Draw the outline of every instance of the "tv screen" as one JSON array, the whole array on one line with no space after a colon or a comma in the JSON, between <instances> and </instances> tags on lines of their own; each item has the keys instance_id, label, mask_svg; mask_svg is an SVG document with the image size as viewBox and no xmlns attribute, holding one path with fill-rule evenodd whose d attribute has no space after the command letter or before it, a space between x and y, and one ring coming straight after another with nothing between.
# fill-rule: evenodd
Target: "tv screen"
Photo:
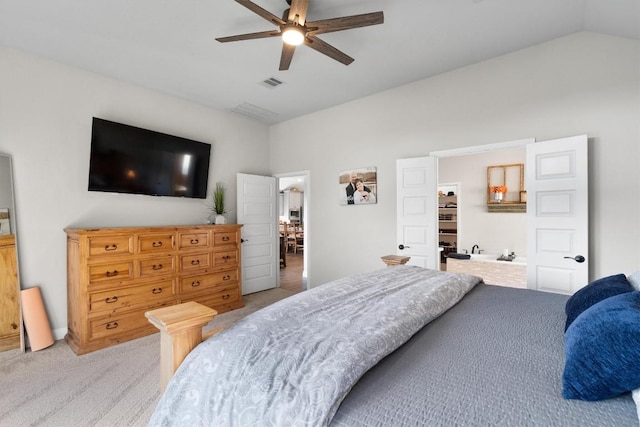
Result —
<instances>
[{"instance_id":1,"label":"tv screen","mask_svg":"<svg viewBox=\"0 0 640 427\"><path fill-rule=\"evenodd\" d=\"M211 145L183 138L93 117L88 191L95 191L196 198L206 198Z\"/></svg>"}]
</instances>

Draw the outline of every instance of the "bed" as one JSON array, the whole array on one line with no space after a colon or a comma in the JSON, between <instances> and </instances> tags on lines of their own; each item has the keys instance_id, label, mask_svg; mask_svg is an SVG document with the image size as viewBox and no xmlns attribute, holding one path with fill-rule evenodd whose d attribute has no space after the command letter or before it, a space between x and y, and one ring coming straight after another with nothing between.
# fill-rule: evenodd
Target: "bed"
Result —
<instances>
[{"instance_id":1,"label":"bed","mask_svg":"<svg viewBox=\"0 0 640 427\"><path fill-rule=\"evenodd\" d=\"M569 296L487 285L478 277L401 265L334 281L286 299L250 315L233 326L200 344L188 355L169 384L150 421L149 425L302 426L453 426L492 425L519 426L638 426L637 407L629 392L605 400L589 401L563 398L563 371L565 367L565 311ZM631 354L640 356L636 348Z\"/></svg>"}]
</instances>

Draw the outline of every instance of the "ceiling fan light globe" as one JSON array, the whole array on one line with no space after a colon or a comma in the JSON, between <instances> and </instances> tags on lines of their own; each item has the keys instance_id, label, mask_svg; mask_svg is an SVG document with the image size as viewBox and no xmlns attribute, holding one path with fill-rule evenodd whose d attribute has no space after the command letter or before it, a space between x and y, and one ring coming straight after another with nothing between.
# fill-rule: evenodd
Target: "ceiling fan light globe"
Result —
<instances>
[{"instance_id":1,"label":"ceiling fan light globe","mask_svg":"<svg viewBox=\"0 0 640 427\"><path fill-rule=\"evenodd\" d=\"M304 30L297 26L287 26L282 31L282 36L283 42L290 45L297 46L303 43L305 37Z\"/></svg>"}]
</instances>

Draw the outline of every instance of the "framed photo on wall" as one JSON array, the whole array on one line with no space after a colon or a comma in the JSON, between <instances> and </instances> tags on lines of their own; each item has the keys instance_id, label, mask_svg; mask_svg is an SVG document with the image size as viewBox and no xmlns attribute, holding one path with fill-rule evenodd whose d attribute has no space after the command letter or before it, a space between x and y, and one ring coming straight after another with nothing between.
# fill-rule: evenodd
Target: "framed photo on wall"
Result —
<instances>
[{"instance_id":1,"label":"framed photo on wall","mask_svg":"<svg viewBox=\"0 0 640 427\"><path fill-rule=\"evenodd\" d=\"M340 205L377 204L377 167L364 167L366 168L351 169L340 172L339 179Z\"/></svg>"}]
</instances>

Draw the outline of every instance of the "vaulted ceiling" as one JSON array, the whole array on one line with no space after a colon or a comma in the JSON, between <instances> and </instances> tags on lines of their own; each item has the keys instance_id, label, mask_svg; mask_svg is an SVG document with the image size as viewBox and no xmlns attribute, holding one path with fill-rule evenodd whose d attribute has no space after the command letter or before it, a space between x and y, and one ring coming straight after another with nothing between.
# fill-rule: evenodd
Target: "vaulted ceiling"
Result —
<instances>
[{"instance_id":1,"label":"vaulted ceiling","mask_svg":"<svg viewBox=\"0 0 640 427\"><path fill-rule=\"evenodd\" d=\"M278 71L282 41L278 37L227 43L216 42L215 37L270 30L276 27L232 0L0 0L0 45L46 57L59 62L180 97L218 109L232 111L269 124L284 121L349 101L581 31L590 31L640 40L640 0L310 0L308 20L317 20L377 11L384 11L384 24L326 34L318 37L356 59L351 65L346 66L304 46L297 47L289 71ZM258 5L279 17L288 6L285 0L253 0ZM263 83L271 78L283 82L276 87Z\"/></svg>"}]
</instances>

